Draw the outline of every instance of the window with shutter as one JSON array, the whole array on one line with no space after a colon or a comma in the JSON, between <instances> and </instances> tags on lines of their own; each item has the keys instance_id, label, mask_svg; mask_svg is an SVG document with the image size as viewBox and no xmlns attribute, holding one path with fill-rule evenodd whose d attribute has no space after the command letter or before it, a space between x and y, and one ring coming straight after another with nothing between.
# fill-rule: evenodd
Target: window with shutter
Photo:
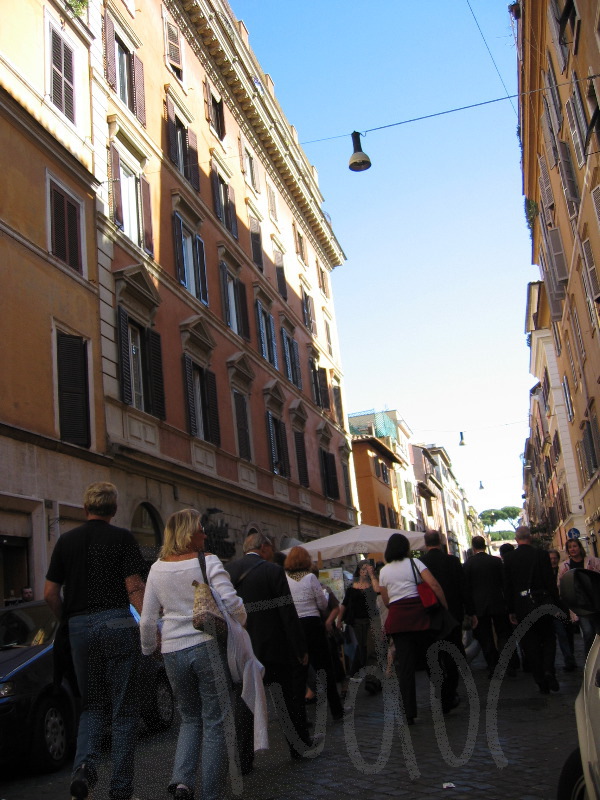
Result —
<instances>
[{"instance_id":1,"label":"window with shutter","mask_svg":"<svg viewBox=\"0 0 600 800\"><path fill-rule=\"evenodd\" d=\"M561 73L565 70L568 54L568 50L562 39L560 27L560 14L556 0L550 0L547 7L547 15L555 51L558 61Z\"/></svg>"},{"instance_id":2,"label":"window with shutter","mask_svg":"<svg viewBox=\"0 0 600 800\"><path fill-rule=\"evenodd\" d=\"M246 395L234 390L233 394L236 423L238 447L238 451L240 458L251 461L252 457L251 448L251 440L249 427L248 410L248 401Z\"/></svg>"},{"instance_id":3,"label":"window with shutter","mask_svg":"<svg viewBox=\"0 0 600 800\"><path fill-rule=\"evenodd\" d=\"M80 216L82 207L80 202L70 195L61 187L52 181L49 186L50 196L50 214L51 248L52 254L76 271L82 274L81 220Z\"/></svg>"},{"instance_id":4,"label":"window with shutter","mask_svg":"<svg viewBox=\"0 0 600 800\"><path fill-rule=\"evenodd\" d=\"M179 214L175 212L173 217L174 244L176 272L178 281L192 294L208 306L208 289L207 282L204 243L202 239L191 231Z\"/></svg>"},{"instance_id":5,"label":"window with shutter","mask_svg":"<svg viewBox=\"0 0 600 800\"><path fill-rule=\"evenodd\" d=\"M287 283L283 261L283 256L281 252L275 249L274 254L274 261L276 269L277 286L279 294L286 300L288 296Z\"/></svg>"},{"instance_id":6,"label":"window with shutter","mask_svg":"<svg viewBox=\"0 0 600 800\"><path fill-rule=\"evenodd\" d=\"M168 65L172 71L180 81L183 79L183 72L182 49L180 32L178 26L168 20L166 20L166 38L167 60Z\"/></svg>"},{"instance_id":7,"label":"window with shutter","mask_svg":"<svg viewBox=\"0 0 600 800\"><path fill-rule=\"evenodd\" d=\"M287 443L286 424L269 410L266 413L268 442L271 458L271 470L276 474L286 477L290 477L289 453Z\"/></svg>"},{"instance_id":8,"label":"window with shutter","mask_svg":"<svg viewBox=\"0 0 600 800\"><path fill-rule=\"evenodd\" d=\"M345 494L346 502L348 506L352 506L353 502L350 479L350 474L349 467L347 463L342 463L342 472Z\"/></svg>"},{"instance_id":9,"label":"window with shutter","mask_svg":"<svg viewBox=\"0 0 600 800\"><path fill-rule=\"evenodd\" d=\"M323 488L324 495L332 499L339 499L339 487L337 477L337 472L335 459L334 455L321 448L319 450Z\"/></svg>"},{"instance_id":10,"label":"window with shutter","mask_svg":"<svg viewBox=\"0 0 600 800\"><path fill-rule=\"evenodd\" d=\"M74 52L58 31L50 27L51 69L50 96L52 102L71 122L75 123L74 58Z\"/></svg>"},{"instance_id":11,"label":"window with shutter","mask_svg":"<svg viewBox=\"0 0 600 800\"><path fill-rule=\"evenodd\" d=\"M257 327L259 348L262 356L272 364L276 368L278 368L278 361L275 337L275 324L273 316L257 298L256 303Z\"/></svg>"},{"instance_id":12,"label":"window with shutter","mask_svg":"<svg viewBox=\"0 0 600 800\"><path fill-rule=\"evenodd\" d=\"M214 134L222 141L225 137L226 132L225 127L224 106L223 101L213 89L206 78L203 84L205 111L206 117Z\"/></svg>"},{"instance_id":13,"label":"window with shutter","mask_svg":"<svg viewBox=\"0 0 600 800\"><path fill-rule=\"evenodd\" d=\"M567 412L568 420L571 422L574 418L574 413L571 394L568 379L569 378L565 375L562 382L563 392L565 400Z\"/></svg>"},{"instance_id":14,"label":"window with shutter","mask_svg":"<svg viewBox=\"0 0 600 800\"><path fill-rule=\"evenodd\" d=\"M379 510L381 526L385 528L389 527L388 526L387 521L386 509L384 505L380 503L379 504Z\"/></svg>"},{"instance_id":15,"label":"window with shutter","mask_svg":"<svg viewBox=\"0 0 600 800\"><path fill-rule=\"evenodd\" d=\"M231 272L225 262L221 262L220 267L224 321L236 333L246 339L250 339L249 317L248 313L246 288L244 283Z\"/></svg>"},{"instance_id":16,"label":"window with shutter","mask_svg":"<svg viewBox=\"0 0 600 800\"><path fill-rule=\"evenodd\" d=\"M87 342L82 338L57 331L57 378L60 436L61 440L86 448L90 448L90 422L88 386L87 355Z\"/></svg>"},{"instance_id":17,"label":"window with shutter","mask_svg":"<svg viewBox=\"0 0 600 800\"><path fill-rule=\"evenodd\" d=\"M251 244L252 260L262 271L263 268L263 254L261 228L258 219L249 215Z\"/></svg>"},{"instance_id":18,"label":"window with shutter","mask_svg":"<svg viewBox=\"0 0 600 800\"><path fill-rule=\"evenodd\" d=\"M304 287L302 287L302 308L304 324L311 333L314 333L315 326L314 313L314 306L312 297L305 291Z\"/></svg>"},{"instance_id":19,"label":"window with shutter","mask_svg":"<svg viewBox=\"0 0 600 800\"><path fill-rule=\"evenodd\" d=\"M127 150L120 141L118 150L114 143L110 146L109 156L110 176L110 196L113 220L116 226L122 229L126 236L136 245L141 247L150 255L154 255L151 203L151 188L149 182L141 173L141 166L134 155Z\"/></svg>"},{"instance_id":20,"label":"window with shutter","mask_svg":"<svg viewBox=\"0 0 600 800\"><path fill-rule=\"evenodd\" d=\"M268 206L269 214L272 220L276 222L277 220L277 211L276 196L274 188L267 182L267 190Z\"/></svg>"},{"instance_id":21,"label":"window with shutter","mask_svg":"<svg viewBox=\"0 0 600 800\"><path fill-rule=\"evenodd\" d=\"M183 354L183 368L184 386L189 434L220 446L220 431L216 382L216 377L213 372L196 364L189 355Z\"/></svg>"},{"instance_id":22,"label":"window with shutter","mask_svg":"<svg viewBox=\"0 0 600 800\"><path fill-rule=\"evenodd\" d=\"M109 13L105 13L104 24L105 68L107 82L127 108L132 111L140 123L145 126L146 120L144 74L144 68L141 60L135 52L135 45L131 42L130 38L120 24L116 23Z\"/></svg>"},{"instance_id":23,"label":"window with shutter","mask_svg":"<svg viewBox=\"0 0 600 800\"><path fill-rule=\"evenodd\" d=\"M561 180L569 214L571 218L577 215L579 200L579 191L573 167L570 150L567 142L558 140L559 165L559 169Z\"/></svg>"},{"instance_id":24,"label":"window with shutter","mask_svg":"<svg viewBox=\"0 0 600 800\"><path fill-rule=\"evenodd\" d=\"M297 388L302 389L302 380L298 344L294 338L289 334L285 328L281 329L283 347L285 370L286 376L290 382L297 386Z\"/></svg>"},{"instance_id":25,"label":"window with shutter","mask_svg":"<svg viewBox=\"0 0 600 800\"><path fill-rule=\"evenodd\" d=\"M120 381L122 402L162 419L166 417L162 359L161 336L155 331L140 325L128 315L124 308L118 306L118 342L120 358Z\"/></svg>"},{"instance_id":26,"label":"window with shutter","mask_svg":"<svg viewBox=\"0 0 600 800\"><path fill-rule=\"evenodd\" d=\"M309 486L309 477L305 438L303 431L294 430L294 436L298 474L298 480L301 486L308 488Z\"/></svg>"}]
</instances>

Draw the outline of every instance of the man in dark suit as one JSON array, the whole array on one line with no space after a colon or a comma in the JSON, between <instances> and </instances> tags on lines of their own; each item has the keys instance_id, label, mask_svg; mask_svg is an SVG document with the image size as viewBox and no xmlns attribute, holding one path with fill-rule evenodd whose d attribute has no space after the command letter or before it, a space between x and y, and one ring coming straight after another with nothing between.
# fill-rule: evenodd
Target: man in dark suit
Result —
<instances>
[{"instance_id":1,"label":"man in dark suit","mask_svg":"<svg viewBox=\"0 0 600 800\"><path fill-rule=\"evenodd\" d=\"M532 609L541 604L554 604L558 608L559 596L548 553L532 546L531 530L525 526L519 526L515 533L517 549L507 554L504 561L505 594L511 622L515 625L525 619ZM554 666L556 643L552 616L547 614L532 624L522 637L521 644L525 658L542 694L560 690Z\"/></svg>"},{"instance_id":2,"label":"man in dark suit","mask_svg":"<svg viewBox=\"0 0 600 800\"><path fill-rule=\"evenodd\" d=\"M281 566L273 563L274 546L270 539L262 533L251 533L243 543L244 557L226 565L235 589L244 602L248 616L246 626L256 656L265 668L264 683L275 691L274 699L279 711L283 712L277 696L282 699L293 729L286 728L285 713L282 723L287 736L292 758L302 758L307 749L300 750L292 741L296 737L309 748L313 744L308 732L304 698L304 686L302 693L297 692L294 679L301 665L306 665L308 658L305 638L291 594L285 573ZM236 720L242 772L247 775L253 769L253 715L241 701L236 707Z\"/></svg>"},{"instance_id":3,"label":"man in dark suit","mask_svg":"<svg viewBox=\"0 0 600 800\"><path fill-rule=\"evenodd\" d=\"M464 564L465 588L465 610L473 619L473 634L479 642L488 667L488 672L491 677L498 661L499 653L507 642L512 632L504 595L503 564L500 558L489 555L486 551L486 540L481 536L473 536L472 541L473 556ZM514 654L509 663L507 674L514 676L518 658Z\"/></svg>"},{"instance_id":4,"label":"man in dark suit","mask_svg":"<svg viewBox=\"0 0 600 800\"><path fill-rule=\"evenodd\" d=\"M465 653L462 641L462 623L464 615L464 576L462 564L458 558L443 551L439 531L427 531L424 536L427 552L421 559L442 587L447 601L449 611L457 624L445 639L455 645L464 657ZM444 678L441 692L442 708L445 714L457 706L459 702L457 690L459 679L459 672L456 662L452 656L446 653L441 653L441 661L444 673Z\"/></svg>"}]
</instances>

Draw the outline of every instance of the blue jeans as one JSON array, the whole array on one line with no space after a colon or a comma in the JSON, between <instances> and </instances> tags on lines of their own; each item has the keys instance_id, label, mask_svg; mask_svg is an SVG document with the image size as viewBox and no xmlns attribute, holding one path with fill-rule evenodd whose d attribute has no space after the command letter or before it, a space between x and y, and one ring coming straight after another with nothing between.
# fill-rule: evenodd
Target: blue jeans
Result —
<instances>
[{"instance_id":1,"label":"blue jeans","mask_svg":"<svg viewBox=\"0 0 600 800\"><path fill-rule=\"evenodd\" d=\"M171 784L183 784L193 790L195 785L199 759L202 765L202 800L222 800L226 791L226 780L228 768L228 749L235 748L235 730L232 711L231 680L227 663L215 640L184 649L164 654L165 668L174 693L181 720Z\"/></svg>"},{"instance_id":2,"label":"blue jeans","mask_svg":"<svg viewBox=\"0 0 600 800\"><path fill-rule=\"evenodd\" d=\"M69 634L74 666L83 703L83 709L79 724L74 770L85 763L95 771L100 755L104 713L109 702L112 707L112 745L111 749L112 771L109 794L110 800L127 800L133 794L134 758L138 720L137 674L141 653L138 627L128 609L114 609L73 617L69 621Z\"/></svg>"}]
</instances>

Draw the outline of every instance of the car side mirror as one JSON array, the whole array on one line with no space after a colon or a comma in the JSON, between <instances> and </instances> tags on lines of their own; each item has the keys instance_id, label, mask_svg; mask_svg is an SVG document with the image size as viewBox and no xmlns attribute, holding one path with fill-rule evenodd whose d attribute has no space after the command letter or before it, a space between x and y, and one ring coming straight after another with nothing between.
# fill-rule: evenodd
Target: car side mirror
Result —
<instances>
[{"instance_id":1,"label":"car side mirror","mask_svg":"<svg viewBox=\"0 0 600 800\"><path fill-rule=\"evenodd\" d=\"M560 597L572 611L579 616L588 616L600 613L600 573L585 569L571 569L560 579Z\"/></svg>"}]
</instances>

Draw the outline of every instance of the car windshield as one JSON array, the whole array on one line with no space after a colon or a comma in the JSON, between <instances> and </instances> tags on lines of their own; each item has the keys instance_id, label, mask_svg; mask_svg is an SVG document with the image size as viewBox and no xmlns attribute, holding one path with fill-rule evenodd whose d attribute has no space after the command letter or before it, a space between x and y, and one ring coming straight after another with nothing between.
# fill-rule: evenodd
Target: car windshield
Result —
<instances>
[{"instance_id":1,"label":"car windshield","mask_svg":"<svg viewBox=\"0 0 600 800\"><path fill-rule=\"evenodd\" d=\"M0 610L0 648L15 646L33 646L45 644L51 641L58 623L51 610L46 605L37 605L35 606L21 606Z\"/></svg>"}]
</instances>

